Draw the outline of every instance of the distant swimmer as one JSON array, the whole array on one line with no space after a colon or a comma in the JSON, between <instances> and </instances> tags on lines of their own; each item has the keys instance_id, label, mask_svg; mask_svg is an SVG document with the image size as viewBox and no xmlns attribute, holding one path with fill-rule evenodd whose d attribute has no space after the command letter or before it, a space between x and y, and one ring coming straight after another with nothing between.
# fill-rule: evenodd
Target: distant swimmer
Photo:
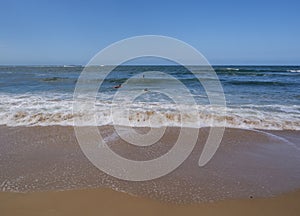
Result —
<instances>
[{"instance_id":1,"label":"distant swimmer","mask_svg":"<svg viewBox=\"0 0 300 216\"><path fill-rule=\"evenodd\" d=\"M116 89L120 88L121 86L121 84L118 85L113 87Z\"/></svg>"},{"instance_id":2,"label":"distant swimmer","mask_svg":"<svg viewBox=\"0 0 300 216\"><path fill-rule=\"evenodd\" d=\"M149 91L148 88L145 88L144 91Z\"/></svg>"}]
</instances>

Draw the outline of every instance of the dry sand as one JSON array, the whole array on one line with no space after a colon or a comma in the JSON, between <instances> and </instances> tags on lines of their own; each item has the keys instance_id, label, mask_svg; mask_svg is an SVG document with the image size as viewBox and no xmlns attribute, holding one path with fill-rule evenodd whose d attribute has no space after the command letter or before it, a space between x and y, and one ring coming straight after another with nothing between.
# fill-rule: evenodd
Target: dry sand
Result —
<instances>
[{"instance_id":1,"label":"dry sand","mask_svg":"<svg viewBox=\"0 0 300 216\"><path fill-rule=\"evenodd\" d=\"M212 203L204 203L189 205L181 205L169 204L143 198L134 197L124 193L113 191L110 189L93 189L88 190L53 192L39 192L22 194L4 192L0 193L0 216L57 216L61 215L65 216L100 215L118 215L129 216L142 215L146 216L155 215L155 216L162 215L190 215L204 215L229 216L242 215L246 216L263 215L281 216L285 215L292 216L300 216L300 191L282 195L272 198L230 200L220 201Z\"/></svg>"}]
</instances>

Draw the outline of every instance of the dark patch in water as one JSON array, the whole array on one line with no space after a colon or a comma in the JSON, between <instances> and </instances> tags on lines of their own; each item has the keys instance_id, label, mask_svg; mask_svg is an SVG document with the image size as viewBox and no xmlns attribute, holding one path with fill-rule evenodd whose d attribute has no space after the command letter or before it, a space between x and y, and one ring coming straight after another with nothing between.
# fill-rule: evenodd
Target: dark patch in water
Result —
<instances>
[{"instance_id":1,"label":"dark patch in water","mask_svg":"<svg viewBox=\"0 0 300 216\"><path fill-rule=\"evenodd\" d=\"M256 86L258 85L271 86L269 85L274 86L289 86L294 84L290 83L278 82L266 81L229 81L231 82L227 82L233 85L252 85Z\"/></svg>"},{"instance_id":2,"label":"dark patch in water","mask_svg":"<svg viewBox=\"0 0 300 216\"><path fill-rule=\"evenodd\" d=\"M42 81L49 82L53 82L63 80L67 78L55 77L49 77L51 78L46 78L42 79Z\"/></svg>"},{"instance_id":3,"label":"dark patch in water","mask_svg":"<svg viewBox=\"0 0 300 216\"><path fill-rule=\"evenodd\" d=\"M67 80L68 80L68 78L58 77L50 77L48 78L43 78L42 81L45 82L61 82Z\"/></svg>"}]
</instances>

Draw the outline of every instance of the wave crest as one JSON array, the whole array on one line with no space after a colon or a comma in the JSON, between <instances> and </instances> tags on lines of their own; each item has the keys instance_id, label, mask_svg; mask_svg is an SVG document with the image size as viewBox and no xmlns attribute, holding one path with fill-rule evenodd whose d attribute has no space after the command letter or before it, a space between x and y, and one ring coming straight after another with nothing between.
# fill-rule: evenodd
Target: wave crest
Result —
<instances>
[{"instance_id":1,"label":"wave crest","mask_svg":"<svg viewBox=\"0 0 300 216\"><path fill-rule=\"evenodd\" d=\"M122 102L114 103L110 101L97 101L94 112L85 110L77 113L73 113L73 99L63 99L59 96L46 97L29 95L18 96L6 95L0 95L0 124L11 126L18 126L22 125L27 126L39 125L43 126L50 125L74 125L74 118L80 118L83 125L95 125L95 121L98 126L117 124L113 120L117 118L118 124L126 126L143 127L179 126L194 127L215 127L222 126L236 128L248 128L282 130L286 129L293 130L300 130L300 105L291 106L277 105L262 106L256 105L247 105L236 107L227 107L226 109L218 107L212 107L209 105L197 105L198 114L196 115L190 112L190 105L180 104L182 112L181 114L174 104L162 103L157 103L135 102L134 104ZM111 111L113 107L114 112Z\"/></svg>"}]
</instances>

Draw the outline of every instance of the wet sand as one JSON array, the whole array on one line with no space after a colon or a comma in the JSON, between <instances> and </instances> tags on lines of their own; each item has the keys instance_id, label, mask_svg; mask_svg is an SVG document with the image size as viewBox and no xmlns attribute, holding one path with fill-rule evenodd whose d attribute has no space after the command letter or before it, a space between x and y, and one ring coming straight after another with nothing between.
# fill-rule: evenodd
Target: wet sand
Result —
<instances>
[{"instance_id":1,"label":"wet sand","mask_svg":"<svg viewBox=\"0 0 300 216\"><path fill-rule=\"evenodd\" d=\"M211 161L205 167L198 167L198 161L208 133L208 128L201 128L196 146L191 154L185 162L170 174L154 180L142 182L132 182L116 179L104 173L91 164L82 152L78 144L72 127L57 126L35 127L12 127L0 126L0 190L0 211L8 215L39 215L81 215L85 212L95 213L102 211L108 215L115 215L121 212L133 215L142 214L157 215L165 213L176 214L187 212L191 215L202 212L213 215L263 213L260 215L282 215L284 211L288 215L299 215L300 192L296 192L300 187L300 131L255 131L240 129L226 129L221 145ZM119 138L112 127L108 126L98 127L103 137L107 140L109 146L117 153L124 157L136 160L145 160L155 158L169 150L178 136L179 128L168 128L160 142L148 147L134 147ZM148 128L139 128L140 133L146 132Z\"/></svg>"},{"instance_id":2,"label":"wet sand","mask_svg":"<svg viewBox=\"0 0 300 216\"><path fill-rule=\"evenodd\" d=\"M300 191L282 195L272 198L264 198L231 200L227 200L210 203L204 203L189 205L183 205L169 204L143 198L131 196L127 194L106 189L94 189L90 190L83 190L56 192L41 192L21 194L15 193L10 193L0 192L0 209L1 215L6 216L22 215L25 216L56 216L61 215L65 216L100 215L122 215L127 216L143 215L147 216L154 215L188 215L225 216L240 215L251 216L255 215L272 216L280 216L285 215L294 216L298 216L300 212Z\"/></svg>"}]
</instances>

